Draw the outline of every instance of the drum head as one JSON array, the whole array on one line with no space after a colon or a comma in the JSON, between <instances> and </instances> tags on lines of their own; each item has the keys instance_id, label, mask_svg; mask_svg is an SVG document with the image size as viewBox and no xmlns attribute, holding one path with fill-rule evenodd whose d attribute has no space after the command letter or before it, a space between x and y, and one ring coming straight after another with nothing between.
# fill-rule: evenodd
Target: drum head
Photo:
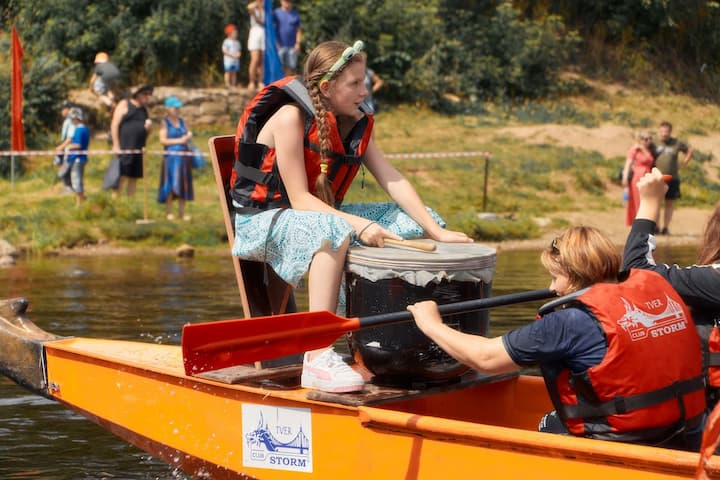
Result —
<instances>
[{"instance_id":1,"label":"drum head","mask_svg":"<svg viewBox=\"0 0 720 480\"><path fill-rule=\"evenodd\" d=\"M496 259L496 249L474 243L467 244L434 242L437 247L433 253L414 249L389 245L383 248L361 246L353 247L349 250L346 263L348 271L373 281L384 279L399 278L413 285L424 286L431 282L439 282L443 280L491 283L494 274Z\"/></svg>"}]
</instances>

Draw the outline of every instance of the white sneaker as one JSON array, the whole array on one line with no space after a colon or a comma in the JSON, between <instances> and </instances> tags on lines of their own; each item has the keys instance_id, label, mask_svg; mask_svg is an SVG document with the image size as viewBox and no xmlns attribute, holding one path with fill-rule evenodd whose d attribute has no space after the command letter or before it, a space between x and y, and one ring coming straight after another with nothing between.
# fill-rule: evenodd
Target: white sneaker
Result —
<instances>
[{"instance_id":1,"label":"white sneaker","mask_svg":"<svg viewBox=\"0 0 720 480\"><path fill-rule=\"evenodd\" d=\"M309 354L305 352L301 381L302 388L310 388L333 393L343 393L363 390L365 383L361 375L356 372L348 365L343 360L331 347L317 356L311 361L308 360Z\"/></svg>"}]
</instances>

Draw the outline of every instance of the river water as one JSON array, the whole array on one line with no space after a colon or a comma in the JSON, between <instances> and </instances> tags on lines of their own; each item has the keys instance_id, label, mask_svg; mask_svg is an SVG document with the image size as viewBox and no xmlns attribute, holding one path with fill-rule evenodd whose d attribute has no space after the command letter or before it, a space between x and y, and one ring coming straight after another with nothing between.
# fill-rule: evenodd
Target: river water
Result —
<instances>
[{"instance_id":1,"label":"river water","mask_svg":"<svg viewBox=\"0 0 720 480\"><path fill-rule=\"evenodd\" d=\"M201 251L194 259L184 260L164 256L64 257L19 260L18 266L0 270L0 298L25 297L31 301L30 318L44 330L60 335L118 339L179 345L181 326L186 323L241 317L241 306L229 257L214 255L203 256ZM92 423L53 402L31 394L0 375L0 479L85 480L113 479L134 480L155 480L188 479L184 474L128 444ZM493 286L493 295L548 287L549 279L540 264L538 251L499 252ZM518 305L492 310L490 335L497 335L532 320L537 305ZM692 248L669 248L658 251L660 261L692 264L695 252ZM297 303L303 306L302 291Z\"/></svg>"}]
</instances>

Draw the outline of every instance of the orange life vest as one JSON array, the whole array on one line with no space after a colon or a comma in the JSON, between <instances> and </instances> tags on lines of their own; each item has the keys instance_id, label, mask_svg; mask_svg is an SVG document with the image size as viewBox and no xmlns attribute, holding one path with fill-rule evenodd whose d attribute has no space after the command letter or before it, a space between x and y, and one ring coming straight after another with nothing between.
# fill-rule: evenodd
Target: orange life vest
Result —
<instances>
[{"instance_id":1,"label":"orange life vest","mask_svg":"<svg viewBox=\"0 0 720 480\"><path fill-rule=\"evenodd\" d=\"M655 272L644 270L632 270L625 281L616 284L604 283L595 285L573 298L596 320L606 336L608 347L602 362L577 375L567 369L562 370L554 382L545 380L556 410L570 432L578 436L633 441L649 440L669 435L684 428L698 425L705 409L704 382L700 341L687 307L668 282Z\"/></svg>"},{"instance_id":2,"label":"orange life vest","mask_svg":"<svg viewBox=\"0 0 720 480\"><path fill-rule=\"evenodd\" d=\"M294 102L305 112L306 120L304 136L304 157L308 186L312 189L320 172L321 163L319 134L312 103L304 84L296 77L287 77L267 86L257 94L247 106L238 124L236 135L236 160L231 178L230 194L233 200L247 209L289 208L290 203L277 166L275 149L256 143L257 137L264 124L281 106ZM330 112L326 112L326 122L329 128L328 177L334 193L336 206L340 205L359 168L371 137L373 122L373 115L366 115L357 122L345 139L341 139L335 116Z\"/></svg>"},{"instance_id":3,"label":"orange life vest","mask_svg":"<svg viewBox=\"0 0 720 480\"><path fill-rule=\"evenodd\" d=\"M694 312L694 316L704 316L711 317L710 320L713 324L708 340L707 364L708 386L714 388L720 388L720 312L705 312L706 315L699 314Z\"/></svg>"}]
</instances>

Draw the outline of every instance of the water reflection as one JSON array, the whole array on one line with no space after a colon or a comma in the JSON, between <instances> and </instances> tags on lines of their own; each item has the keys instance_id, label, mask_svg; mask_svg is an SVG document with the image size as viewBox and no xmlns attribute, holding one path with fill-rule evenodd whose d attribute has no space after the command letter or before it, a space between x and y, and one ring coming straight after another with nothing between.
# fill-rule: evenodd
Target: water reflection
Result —
<instances>
[{"instance_id":1,"label":"water reflection","mask_svg":"<svg viewBox=\"0 0 720 480\"><path fill-rule=\"evenodd\" d=\"M21 261L16 267L0 270L0 298L23 296L31 300L31 318L42 328L55 334L120 339L171 344L179 344L181 327L186 323L239 317L241 309L232 267L226 256L201 256L188 261L180 261L171 257L97 257L49 258ZM0 376L0 478L44 480L91 479L159 480L186 479L185 475L124 442L67 409L43 398L32 395ZM497 295L547 287L550 280L540 265L538 252L500 252L492 292ZM536 305L517 305L494 310L491 314L491 335L497 335L534 319ZM696 253L693 248L662 249L658 255L663 261L691 264ZM299 305L307 305L303 291L298 296Z\"/></svg>"}]
</instances>

